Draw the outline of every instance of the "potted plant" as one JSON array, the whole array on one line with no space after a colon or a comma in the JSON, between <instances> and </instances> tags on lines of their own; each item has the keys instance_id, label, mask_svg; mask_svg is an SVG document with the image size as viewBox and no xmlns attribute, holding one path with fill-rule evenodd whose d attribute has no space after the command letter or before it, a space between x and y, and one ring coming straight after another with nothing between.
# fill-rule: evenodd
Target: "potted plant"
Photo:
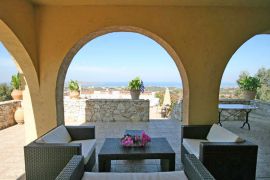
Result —
<instances>
[{"instance_id":1,"label":"potted plant","mask_svg":"<svg viewBox=\"0 0 270 180\"><path fill-rule=\"evenodd\" d=\"M71 99L78 99L80 95L80 90L79 86L78 81L71 80L69 83L69 87L70 93L69 95Z\"/></svg>"},{"instance_id":2,"label":"potted plant","mask_svg":"<svg viewBox=\"0 0 270 180\"><path fill-rule=\"evenodd\" d=\"M12 76L11 82L12 88L13 86L13 90L11 94L11 95L14 100L22 100L22 96L21 83L21 78L19 73L16 73L18 74Z\"/></svg>"},{"instance_id":3,"label":"potted plant","mask_svg":"<svg viewBox=\"0 0 270 180\"><path fill-rule=\"evenodd\" d=\"M138 100L141 92L143 93L144 91L144 85L142 80L138 77L135 78L129 82L128 87L130 91L131 97L134 100Z\"/></svg>"},{"instance_id":4,"label":"potted plant","mask_svg":"<svg viewBox=\"0 0 270 180\"><path fill-rule=\"evenodd\" d=\"M248 74L242 74L244 75L240 75L239 79L237 81L239 87L243 92L244 98L247 100L254 100L257 92L257 88L261 87L261 84L260 80L256 77L249 76Z\"/></svg>"}]
</instances>

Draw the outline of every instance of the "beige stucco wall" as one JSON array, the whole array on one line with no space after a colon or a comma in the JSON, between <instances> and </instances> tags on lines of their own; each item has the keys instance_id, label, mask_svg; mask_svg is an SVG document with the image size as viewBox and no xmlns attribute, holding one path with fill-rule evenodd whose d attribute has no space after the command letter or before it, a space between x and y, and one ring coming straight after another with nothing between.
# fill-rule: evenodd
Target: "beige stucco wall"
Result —
<instances>
[{"instance_id":1,"label":"beige stucco wall","mask_svg":"<svg viewBox=\"0 0 270 180\"><path fill-rule=\"evenodd\" d=\"M265 32L270 29L270 10L269 6L265 7L257 6L180 6L91 6L84 5L76 6L54 6L38 5L32 6L22 0L0 1L0 18L7 23L23 45L29 54L38 79L38 86L34 87L29 85L29 89L35 88L31 99L34 109L35 122L37 130L36 135L39 136L46 132L57 124L56 96L57 78L60 66L71 48L80 40L91 33L96 32L100 32L110 27L136 27L150 33L145 33L159 42L166 42L164 46L168 50L171 55L176 54L174 58L184 82L184 122L187 124L211 124L217 120L217 109L220 81L224 70L228 61L235 51L247 40L256 34ZM21 12L12 14L8 8L14 12ZM31 77L27 74L26 79ZM13 6L9 3L16 3ZM30 18L30 22L25 21Z\"/></svg>"},{"instance_id":2,"label":"beige stucco wall","mask_svg":"<svg viewBox=\"0 0 270 180\"><path fill-rule=\"evenodd\" d=\"M43 28L39 30L41 39L40 48L44 52L40 54L41 62L41 67L48 68L41 74L41 78L47 77L49 71L52 78L45 82L51 86L55 84L55 79L61 62L69 50L80 39L92 32L96 32L112 26L133 26L145 29L157 35L166 41L176 52L180 58L181 62L175 62L179 64L183 63L184 69L179 68L187 73L189 85L187 92L189 95L189 113L186 120L191 124L201 124L214 123L216 116L220 79L227 62L238 47L245 41L256 33L263 32L267 25L270 27L269 22L264 15L270 15L268 9L234 8L178 7L51 7L47 7L40 7L38 11L39 22L43 23Z\"/></svg>"}]
</instances>

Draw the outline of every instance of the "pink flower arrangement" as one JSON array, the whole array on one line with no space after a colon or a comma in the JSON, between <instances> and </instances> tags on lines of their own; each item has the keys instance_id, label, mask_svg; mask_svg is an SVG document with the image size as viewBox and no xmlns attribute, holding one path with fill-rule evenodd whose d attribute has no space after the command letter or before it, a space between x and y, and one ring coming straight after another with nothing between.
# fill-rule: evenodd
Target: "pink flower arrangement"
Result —
<instances>
[{"instance_id":1,"label":"pink flower arrangement","mask_svg":"<svg viewBox=\"0 0 270 180\"><path fill-rule=\"evenodd\" d=\"M140 146L144 146L149 142L151 141L151 138L143 131L141 135L142 136L136 135L133 136L128 134L126 135L122 138L121 139L121 144L126 147L133 147Z\"/></svg>"}]
</instances>

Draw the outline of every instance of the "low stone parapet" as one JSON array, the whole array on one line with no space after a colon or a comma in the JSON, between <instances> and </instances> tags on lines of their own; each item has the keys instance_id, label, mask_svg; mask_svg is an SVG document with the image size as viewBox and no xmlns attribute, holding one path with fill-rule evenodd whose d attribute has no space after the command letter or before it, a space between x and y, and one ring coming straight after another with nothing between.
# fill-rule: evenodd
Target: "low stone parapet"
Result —
<instances>
[{"instance_id":1,"label":"low stone parapet","mask_svg":"<svg viewBox=\"0 0 270 180\"><path fill-rule=\"evenodd\" d=\"M259 100L255 100L250 102L252 103L250 104L254 104L257 107L259 107L255 110L251 111L250 116L251 119L262 120L262 121L266 121L270 122L270 102L264 102Z\"/></svg>"},{"instance_id":2,"label":"low stone parapet","mask_svg":"<svg viewBox=\"0 0 270 180\"><path fill-rule=\"evenodd\" d=\"M11 126L17 123L15 121L14 118L14 114L16 110L16 108L20 106L21 105L21 101L18 101L12 100L10 101L6 101L0 102L0 129L3 129Z\"/></svg>"},{"instance_id":3,"label":"low stone parapet","mask_svg":"<svg viewBox=\"0 0 270 180\"><path fill-rule=\"evenodd\" d=\"M125 121L149 121L149 100L142 100L120 99L80 99L74 100L76 99L70 99L66 98L64 101L65 115L65 121L70 122L82 123L87 122L104 122Z\"/></svg>"},{"instance_id":4,"label":"low stone parapet","mask_svg":"<svg viewBox=\"0 0 270 180\"><path fill-rule=\"evenodd\" d=\"M178 101L175 105L171 113L170 117L173 121L174 120L182 121L183 108L182 107L183 101L182 99Z\"/></svg>"},{"instance_id":5,"label":"low stone parapet","mask_svg":"<svg viewBox=\"0 0 270 180\"><path fill-rule=\"evenodd\" d=\"M241 112L237 110L225 110L227 111L222 111L221 116L221 120L225 120L223 119L230 120L245 120L245 112ZM179 100L176 105L175 105L171 115L171 119L178 120L182 120L183 109L182 106L183 100ZM219 102L221 104L250 104L250 101L241 99L220 99ZM217 115L218 117L218 113L217 111Z\"/></svg>"}]
</instances>

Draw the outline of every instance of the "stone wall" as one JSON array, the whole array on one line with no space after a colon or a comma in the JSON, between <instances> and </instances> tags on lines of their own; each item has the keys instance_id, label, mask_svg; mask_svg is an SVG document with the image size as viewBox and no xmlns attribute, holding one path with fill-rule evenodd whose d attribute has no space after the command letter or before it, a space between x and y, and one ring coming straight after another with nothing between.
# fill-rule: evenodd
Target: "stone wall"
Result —
<instances>
[{"instance_id":1,"label":"stone wall","mask_svg":"<svg viewBox=\"0 0 270 180\"><path fill-rule=\"evenodd\" d=\"M149 121L149 100L142 100L120 99L77 99L79 100L65 98L64 102L65 116L65 121L69 123L72 122L80 124L86 122L103 122L124 121Z\"/></svg>"},{"instance_id":2,"label":"stone wall","mask_svg":"<svg viewBox=\"0 0 270 180\"><path fill-rule=\"evenodd\" d=\"M254 119L259 120L266 121L270 122L270 103L268 102L258 101L260 100L254 100L256 101L251 101L251 104L254 104L257 108L258 106L258 109L251 111L250 116L249 114L250 118L250 119Z\"/></svg>"},{"instance_id":3,"label":"stone wall","mask_svg":"<svg viewBox=\"0 0 270 180\"><path fill-rule=\"evenodd\" d=\"M244 111L234 110L223 110L221 114L221 121L224 120L239 120L244 121L245 119L246 113ZM239 99L220 99L219 103L224 104L246 104L246 105L250 104L250 101L249 100Z\"/></svg>"},{"instance_id":4,"label":"stone wall","mask_svg":"<svg viewBox=\"0 0 270 180\"><path fill-rule=\"evenodd\" d=\"M76 123L78 124L85 123L87 118L86 117L86 99L73 99L65 98L64 101L64 110L65 122L72 123Z\"/></svg>"},{"instance_id":5,"label":"stone wall","mask_svg":"<svg viewBox=\"0 0 270 180\"><path fill-rule=\"evenodd\" d=\"M245 118L245 112L241 112L233 110L225 110L227 111L222 111L221 116L221 120L225 120L223 119L230 120L244 120ZM179 120L182 121L183 108L182 107L183 100L180 100L175 106L173 110L171 115L171 119L175 120ZM218 103L227 104L250 104L250 101L245 100L241 99L220 99L220 102ZM218 116L218 111L217 114Z\"/></svg>"},{"instance_id":6,"label":"stone wall","mask_svg":"<svg viewBox=\"0 0 270 180\"><path fill-rule=\"evenodd\" d=\"M180 100L175 104L174 109L173 109L171 114L170 117L173 121L174 120L182 121L182 116L183 112L182 109L183 111L182 106L183 101L182 99Z\"/></svg>"},{"instance_id":7,"label":"stone wall","mask_svg":"<svg viewBox=\"0 0 270 180\"><path fill-rule=\"evenodd\" d=\"M13 100L11 101L6 101L0 102L0 129L3 129L11 126L17 123L15 121L14 118L14 114L16 110L16 108L20 106L21 105L21 101L17 101Z\"/></svg>"}]
</instances>

